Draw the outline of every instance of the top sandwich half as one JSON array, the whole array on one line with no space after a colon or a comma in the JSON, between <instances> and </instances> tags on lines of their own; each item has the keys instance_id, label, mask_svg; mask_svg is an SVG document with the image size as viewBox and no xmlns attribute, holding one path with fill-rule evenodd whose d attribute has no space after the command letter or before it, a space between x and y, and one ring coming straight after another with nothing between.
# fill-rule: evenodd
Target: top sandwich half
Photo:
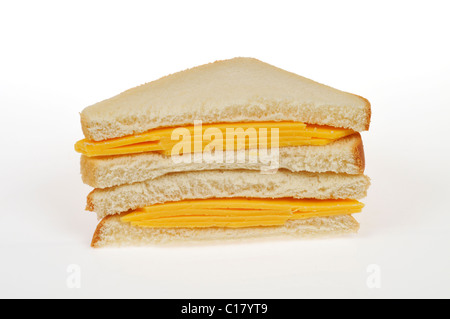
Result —
<instances>
[{"instance_id":1,"label":"top sandwich half","mask_svg":"<svg viewBox=\"0 0 450 319\"><path fill-rule=\"evenodd\" d=\"M186 128L195 136L199 135L193 125L197 120L202 122L202 136L210 127L225 133L228 128L279 129L279 168L295 172L307 171L316 173L329 172L361 175L364 171L364 154L360 131L369 130L371 111L369 102L364 98L326 86L252 58L235 58L230 60L219 61L179 72L129 90L111 98L85 108L81 114L81 121L85 139L76 143L75 149L82 154L81 167L83 181L97 189L145 181L168 173L177 172L223 169L232 170L239 169L258 170L262 164L240 163L175 163L170 156L176 142L171 135L175 128ZM250 144L249 137L243 151L248 153L256 144ZM271 147L272 139L268 133L267 146ZM209 141L204 140L203 149ZM226 136L224 142L231 140Z\"/></svg>"},{"instance_id":2,"label":"top sandwich half","mask_svg":"<svg viewBox=\"0 0 450 319\"><path fill-rule=\"evenodd\" d=\"M87 141L104 141L138 134L159 128L175 127L191 125L197 120L202 120L203 124L222 123L271 122L297 122L346 129L358 132L368 130L371 116L370 103L364 98L326 86L252 58L236 58L228 60L219 61L179 72L131 89L111 98L95 104L84 109L81 114L81 121L83 132Z\"/></svg>"}]
</instances>

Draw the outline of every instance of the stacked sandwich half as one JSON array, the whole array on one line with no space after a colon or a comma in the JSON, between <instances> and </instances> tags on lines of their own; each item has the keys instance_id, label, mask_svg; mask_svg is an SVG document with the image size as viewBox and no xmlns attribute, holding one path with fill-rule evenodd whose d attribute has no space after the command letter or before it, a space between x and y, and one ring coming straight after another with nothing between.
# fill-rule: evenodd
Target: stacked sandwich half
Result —
<instances>
[{"instance_id":1,"label":"stacked sandwich half","mask_svg":"<svg viewBox=\"0 0 450 319\"><path fill-rule=\"evenodd\" d=\"M328 87L254 59L236 58L201 66L177 73L129 90L109 99L87 107L81 114L81 123L85 138L74 145L81 154L81 171L83 182L95 188L87 197L87 210L95 212L100 220L92 241L92 247L139 245L210 240L221 241L268 237L304 237L353 233L360 228L352 214L361 212L363 205L358 200L366 196L370 181L364 174L364 152L360 132L369 129L371 109L366 99Z\"/></svg>"}]
</instances>

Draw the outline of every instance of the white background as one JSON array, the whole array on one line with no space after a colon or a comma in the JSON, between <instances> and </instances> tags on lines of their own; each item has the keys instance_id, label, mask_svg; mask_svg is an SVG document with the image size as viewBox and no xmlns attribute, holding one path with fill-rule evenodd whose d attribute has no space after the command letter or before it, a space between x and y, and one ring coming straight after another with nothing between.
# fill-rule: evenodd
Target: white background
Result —
<instances>
[{"instance_id":1,"label":"white background","mask_svg":"<svg viewBox=\"0 0 450 319\"><path fill-rule=\"evenodd\" d=\"M450 103L450 25L448 1L223 1L129 1L0 1L0 127L1 131L0 182L0 297L40 297L79 298L84 297L219 298L348 298L450 297L449 129ZM363 134L367 160L367 174L373 179L364 212L357 216L362 228L357 236L328 240L289 241L195 247L93 250L88 246L97 223L95 215L84 211L85 198L91 187L82 184L79 172L79 156L73 149L73 143L82 137L78 113L85 107L129 88L186 68L234 56L250 56L343 90L366 97L371 101L373 113L371 130ZM79 265L81 288L68 288L68 266ZM381 288L370 288L367 284L373 263L380 269Z\"/></svg>"}]
</instances>

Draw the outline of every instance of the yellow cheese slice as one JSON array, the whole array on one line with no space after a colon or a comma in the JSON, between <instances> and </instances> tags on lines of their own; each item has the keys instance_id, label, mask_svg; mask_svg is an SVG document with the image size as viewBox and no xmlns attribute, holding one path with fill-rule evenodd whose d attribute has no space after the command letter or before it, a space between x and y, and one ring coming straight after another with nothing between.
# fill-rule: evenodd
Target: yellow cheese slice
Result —
<instances>
[{"instance_id":1,"label":"yellow cheese slice","mask_svg":"<svg viewBox=\"0 0 450 319\"><path fill-rule=\"evenodd\" d=\"M138 209L121 217L121 222L129 222L133 225L143 227L158 227L165 228L188 227L249 227L282 225L288 220L325 216L340 215L359 213L365 205L355 200L328 200L284 198L278 199L248 198L226 198L222 199L187 200L154 205Z\"/></svg>"},{"instance_id":2,"label":"yellow cheese slice","mask_svg":"<svg viewBox=\"0 0 450 319\"><path fill-rule=\"evenodd\" d=\"M135 226L146 227L169 228L184 228L220 227L238 228L243 227L271 226L278 225L283 225L287 219L282 216L253 216L237 217L215 216L192 216L186 217L180 216L182 217L172 217L136 222L131 222L131 225Z\"/></svg>"},{"instance_id":3,"label":"yellow cheese slice","mask_svg":"<svg viewBox=\"0 0 450 319\"><path fill-rule=\"evenodd\" d=\"M187 143L185 150L190 152L194 152L194 141L200 141L202 150L215 139L213 134L206 136L204 133L213 128L220 131L223 137L220 141L223 143L223 150L227 150L227 143L234 150L239 150L236 135L227 135L227 129L231 129L235 130L239 128L246 130L250 128L254 128L256 133L256 140L250 141L249 135L245 135L245 143L239 148L246 149L261 147L272 148L271 133L271 129L278 128L278 147L309 145L325 145L339 138L355 133L354 130L314 125L308 125L303 123L293 122L255 122L253 123L223 123L202 125L201 128L193 126L176 127L155 129L144 133L97 142L84 139L77 142L74 147L76 151L90 157L130 154L146 152L160 152L169 156L174 146L179 143ZM182 140L181 136L175 135L180 140L172 140L172 134L175 129L187 129L191 138L186 141ZM266 129L265 133L260 129Z\"/></svg>"}]
</instances>

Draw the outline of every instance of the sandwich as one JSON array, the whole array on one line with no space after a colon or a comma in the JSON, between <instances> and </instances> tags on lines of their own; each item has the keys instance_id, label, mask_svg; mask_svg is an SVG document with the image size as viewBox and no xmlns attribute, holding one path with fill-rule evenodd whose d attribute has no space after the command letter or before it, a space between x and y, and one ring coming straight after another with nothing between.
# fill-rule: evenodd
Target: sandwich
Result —
<instances>
[{"instance_id":1,"label":"sandwich","mask_svg":"<svg viewBox=\"0 0 450 319\"><path fill-rule=\"evenodd\" d=\"M83 182L94 188L87 198L86 210L96 212L99 222L92 240L92 247L153 245L157 244L247 240L267 238L334 236L358 232L359 224L352 215L361 212L364 205L359 200L366 196L370 181L364 174L365 162L363 145L360 133L369 129L371 113L370 103L364 98L326 86L252 58L233 58L204 65L173 74L137 87L85 108L81 114L81 124L85 138L75 143L75 150L81 154L81 174Z\"/></svg>"}]
</instances>

